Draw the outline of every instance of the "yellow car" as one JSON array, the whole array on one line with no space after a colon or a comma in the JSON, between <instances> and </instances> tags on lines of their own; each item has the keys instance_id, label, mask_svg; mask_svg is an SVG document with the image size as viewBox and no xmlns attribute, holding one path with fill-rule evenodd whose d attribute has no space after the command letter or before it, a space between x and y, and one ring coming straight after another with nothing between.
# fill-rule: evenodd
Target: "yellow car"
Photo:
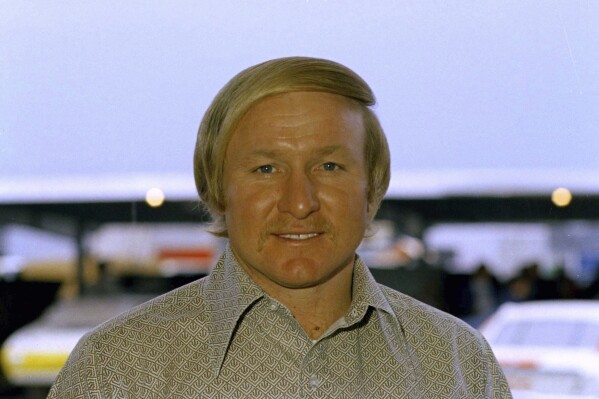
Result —
<instances>
[{"instance_id":1,"label":"yellow car","mask_svg":"<svg viewBox=\"0 0 599 399\"><path fill-rule=\"evenodd\" d=\"M28 387L45 386L50 386L63 366L72 350L83 335L101 323L151 298L146 295L127 295L119 294L111 297L86 297L68 301L61 301L49 307L40 318L10 335L3 344L1 350L1 364L5 375L9 382L16 386Z\"/></svg>"}]
</instances>

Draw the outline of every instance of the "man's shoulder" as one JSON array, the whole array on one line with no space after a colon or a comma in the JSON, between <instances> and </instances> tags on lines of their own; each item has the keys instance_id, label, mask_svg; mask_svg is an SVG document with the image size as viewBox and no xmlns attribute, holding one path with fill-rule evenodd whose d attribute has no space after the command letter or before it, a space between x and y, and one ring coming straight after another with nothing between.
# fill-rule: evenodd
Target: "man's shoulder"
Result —
<instances>
[{"instance_id":1,"label":"man's shoulder","mask_svg":"<svg viewBox=\"0 0 599 399\"><path fill-rule=\"evenodd\" d=\"M468 397L511 398L505 378L488 344L479 332L458 318L385 286L380 286L394 314L394 319L401 330L401 335L412 350L408 351L417 370L430 381L438 381L449 376L455 377L463 393L468 391Z\"/></svg>"},{"instance_id":2,"label":"man's shoulder","mask_svg":"<svg viewBox=\"0 0 599 399\"><path fill-rule=\"evenodd\" d=\"M412 332L422 334L429 334L437 336L463 336L478 341L481 335L474 329L466 323L456 317L407 295L386 286L379 284L379 285L400 323L407 333Z\"/></svg>"},{"instance_id":3,"label":"man's shoulder","mask_svg":"<svg viewBox=\"0 0 599 399\"><path fill-rule=\"evenodd\" d=\"M432 306L418 300L408 295L379 283L379 286L392 308L397 312L403 313L408 312L421 315L445 318L448 317L452 318L454 317Z\"/></svg>"},{"instance_id":4,"label":"man's shoulder","mask_svg":"<svg viewBox=\"0 0 599 399\"><path fill-rule=\"evenodd\" d=\"M189 359L190 354L207 354L209 345L205 299L206 279L201 279L146 302L100 325L81 338L58 377L49 398L79 398L82 391L91 392L90 397L113 397L114 392L134 386L140 376L161 375L174 360ZM204 355L200 364L207 370L209 363Z\"/></svg>"},{"instance_id":5,"label":"man's shoulder","mask_svg":"<svg viewBox=\"0 0 599 399\"><path fill-rule=\"evenodd\" d=\"M153 336L160 335L169 330L178 331L182 328L191 328L191 323L195 326L202 324L206 314L205 309L206 305L204 293L208 277L198 280L154 298L123 313L103 323L87 334L87 340L105 342L112 337L122 337L133 334L140 338L149 339Z\"/></svg>"}]
</instances>

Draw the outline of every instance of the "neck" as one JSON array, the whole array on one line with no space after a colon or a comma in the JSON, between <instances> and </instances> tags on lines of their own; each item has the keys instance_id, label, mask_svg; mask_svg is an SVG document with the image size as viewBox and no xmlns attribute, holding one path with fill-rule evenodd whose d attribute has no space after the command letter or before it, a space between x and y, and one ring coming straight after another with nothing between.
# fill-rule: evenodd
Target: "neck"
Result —
<instances>
[{"instance_id":1,"label":"neck","mask_svg":"<svg viewBox=\"0 0 599 399\"><path fill-rule=\"evenodd\" d=\"M351 262L325 281L313 286L300 288L283 286L245 268L252 279L270 296L288 308L310 339L317 339L334 323L346 314L351 304L352 294L353 260Z\"/></svg>"},{"instance_id":2,"label":"neck","mask_svg":"<svg viewBox=\"0 0 599 399\"><path fill-rule=\"evenodd\" d=\"M310 339L318 339L334 323L342 317L346 315L351 303L351 285L353 268L348 268L341 271L343 283L334 287L323 285L314 287L299 289L288 289L287 292L273 292L269 294L288 308Z\"/></svg>"}]
</instances>

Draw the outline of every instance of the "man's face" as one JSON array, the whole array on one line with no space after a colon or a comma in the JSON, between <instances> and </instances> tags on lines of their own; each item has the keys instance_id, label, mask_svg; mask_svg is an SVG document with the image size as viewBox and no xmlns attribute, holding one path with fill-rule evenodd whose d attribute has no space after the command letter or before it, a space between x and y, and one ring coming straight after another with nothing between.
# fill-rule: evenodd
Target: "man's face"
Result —
<instances>
[{"instance_id":1,"label":"man's face","mask_svg":"<svg viewBox=\"0 0 599 399\"><path fill-rule=\"evenodd\" d=\"M347 99L338 95L315 92L291 92L268 97L253 105L233 133L227 148L224 169L225 214L231 247L239 262L255 281L265 289L267 285L291 288L300 288L317 286L329 280L343 269L353 266L355 250L363 237L368 221L367 191L368 187L364 153L365 135L361 111Z\"/></svg>"}]
</instances>

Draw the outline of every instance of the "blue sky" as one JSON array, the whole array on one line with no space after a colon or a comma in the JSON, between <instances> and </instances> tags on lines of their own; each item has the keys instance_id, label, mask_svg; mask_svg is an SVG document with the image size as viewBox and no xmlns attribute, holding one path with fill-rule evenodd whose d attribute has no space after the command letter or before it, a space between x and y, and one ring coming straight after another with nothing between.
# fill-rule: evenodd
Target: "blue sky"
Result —
<instances>
[{"instance_id":1,"label":"blue sky","mask_svg":"<svg viewBox=\"0 0 599 399\"><path fill-rule=\"evenodd\" d=\"M599 1L593 1L357 1L317 0L179 1L0 1L0 178L147 173L190 174L196 129L209 102L226 81L243 68L271 58L292 55L319 56L342 62L362 75L372 85L379 102L376 110L388 135L392 151L394 171L485 169L580 170L599 171Z\"/></svg>"}]
</instances>

